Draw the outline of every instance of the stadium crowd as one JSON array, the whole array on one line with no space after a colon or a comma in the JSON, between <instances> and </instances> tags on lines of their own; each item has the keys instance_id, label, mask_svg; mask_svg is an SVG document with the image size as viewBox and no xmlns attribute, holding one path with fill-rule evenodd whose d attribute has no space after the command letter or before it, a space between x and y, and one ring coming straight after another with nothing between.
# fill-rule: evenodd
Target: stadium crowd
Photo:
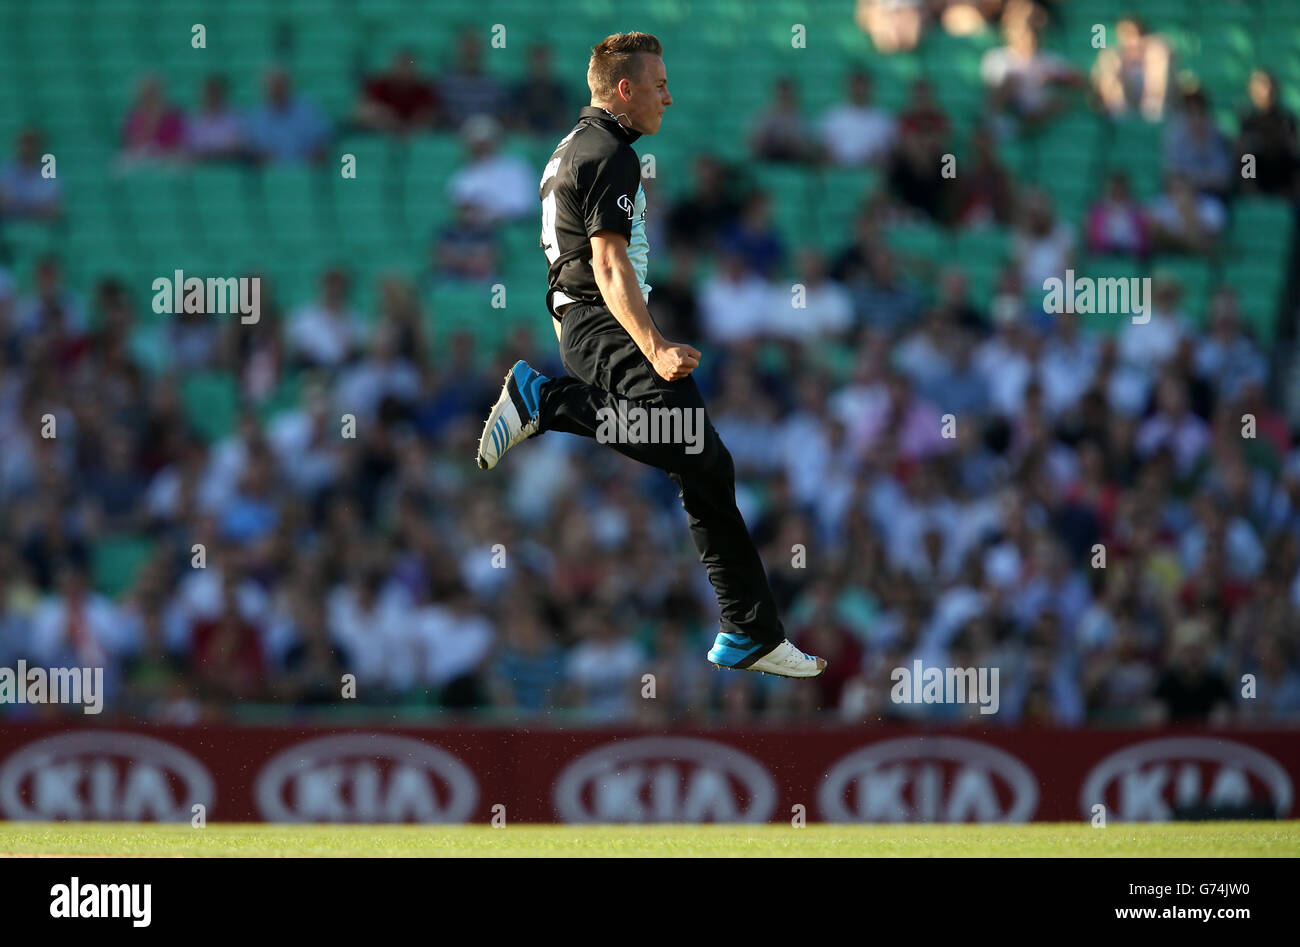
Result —
<instances>
[{"instance_id":1,"label":"stadium crowd","mask_svg":"<svg viewBox=\"0 0 1300 947\"><path fill-rule=\"evenodd\" d=\"M1240 142L1222 135L1202 91L1176 89L1157 36L1138 26L1085 77L1039 51L1032 5L1008 4L1005 45L986 57L987 110L972 142L978 170L947 182L938 171L953 132L925 81L898 114L873 105L870 70L846 75L844 100L824 115L805 114L793 81L782 81L750 137L757 159L880 168L883 182L832 253L792 244L744 173L701 151L689 194L650 209L652 312L665 334L705 350L697 378L736 464L739 502L760 547L792 641L830 662L813 683L713 672L703 657L716 630L716 604L670 480L592 443L552 433L527 443L489 475L474 467L475 443L509 355L562 375L556 351L520 332L493 361L467 331L439 350L427 338L425 280L491 281L499 266L501 222L537 213L535 171L495 149L503 128L557 139L583 96L552 79L544 46L532 51L532 79L513 91L486 76L471 36L446 75L426 78L405 55L361 85L354 111L334 121L388 135L430 128L462 130L470 154L451 184L456 220L437 235L431 273L386 277L373 319L358 311L346 266L322 274L317 299L279 299L270 264L259 323L180 314L155 333L137 332L148 297L117 280L67 286L56 256L41 261L28 288L0 268L0 660L106 667L110 710L184 723L263 705L340 706L348 673L362 705L605 720L958 719L974 708L893 703L890 670L906 665L1001 668L1000 726L1300 720L1300 447L1280 403L1271 339L1252 335L1231 285L1213 286L1204 329L1187 316L1177 276L1156 272L1150 320L1100 337L1025 300L1088 250L1145 259L1152 251L1210 254L1231 210L1238 153L1268 155L1252 187L1295 200L1300 142L1269 75L1254 76ZM994 142L1046 122L1068 98L1166 123L1166 191L1150 205L1135 201L1122 174L1102 182L1084 220L1066 220L999 162ZM331 122L283 71L272 73L263 107L238 116L215 78L190 116L149 78L122 124L123 164L168 160L320 160ZM920 268L886 241L889 223L924 218L961 231L994 222L1013 228L1014 245L991 306L972 304L962 267ZM216 368L235 373L248 403L232 436L209 445L188 425L177 390L185 373ZM33 130L0 175L0 214L45 219L59 214L57 189L32 174L40 148ZM117 535L148 536L148 556L116 600L93 588L96 544ZM872 7L908 12L920 4L864 4L860 20L906 55L909 32ZM291 373L304 379L299 402L268 419L254 406ZM805 308L790 307L790 284L805 286ZM1255 674L1255 695L1242 697L1242 674ZM644 674L655 674L655 700L644 699ZM0 705L0 715L46 711Z\"/></svg>"}]
</instances>

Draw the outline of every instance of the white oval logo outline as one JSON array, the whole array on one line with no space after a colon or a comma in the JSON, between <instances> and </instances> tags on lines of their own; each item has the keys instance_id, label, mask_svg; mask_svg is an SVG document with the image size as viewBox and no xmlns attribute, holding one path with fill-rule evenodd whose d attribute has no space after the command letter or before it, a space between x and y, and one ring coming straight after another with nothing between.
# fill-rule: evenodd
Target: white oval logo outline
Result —
<instances>
[{"instance_id":1,"label":"white oval logo outline","mask_svg":"<svg viewBox=\"0 0 1300 947\"><path fill-rule=\"evenodd\" d=\"M1170 737L1147 740L1126 746L1106 756L1091 769L1084 781L1079 798L1081 810L1090 817L1092 804L1104 803L1104 794L1115 778L1144 764L1165 760L1216 762L1222 764L1236 763L1256 775L1269 789L1278 805L1278 818L1285 818L1290 811L1293 797L1292 785L1288 773L1273 757L1251 746L1231 740L1205 737Z\"/></svg>"},{"instance_id":2,"label":"white oval logo outline","mask_svg":"<svg viewBox=\"0 0 1300 947\"><path fill-rule=\"evenodd\" d=\"M152 763L182 778L188 793L188 801L183 800L169 816L157 821L170 822L189 822L193 803L200 802L211 812L216 800L215 783L204 764L186 750L159 738L121 731L77 731L40 738L11 753L0 765L0 807L11 820L45 821L49 817L25 803L19 793L19 785L23 776L61 757L84 755L127 758L137 762Z\"/></svg>"},{"instance_id":3,"label":"white oval logo outline","mask_svg":"<svg viewBox=\"0 0 1300 947\"><path fill-rule=\"evenodd\" d=\"M745 752L728 744L696 737L643 737L609 743L591 750L569 763L557 778L553 792L554 809L562 822L570 824L600 824L604 822L588 812L581 799L581 791L588 782L616 764L646 760L668 760L710 765L734 776L750 791L750 804L746 813L738 821L744 823L766 823L775 811L777 791L775 783L765 766Z\"/></svg>"},{"instance_id":4,"label":"white oval logo outline","mask_svg":"<svg viewBox=\"0 0 1300 947\"><path fill-rule=\"evenodd\" d=\"M1037 810L1039 799L1038 781L1032 770L1015 756L995 746L963 738L943 736L915 736L896 738L865 746L844 756L831 767L818 791L818 806L823 818L830 822L863 822L848 809L843 797L850 781L860 777L866 771L885 763L907 760L933 760L977 765L1000 777L1013 791L1013 804L997 822L1018 823L1030 821Z\"/></svg>"},{"instance_id":5,"label":"white oval logo outline","mask_svg":"<svg viewBox=\"0 0 1300 947\"><path fill-rule=\"evenodd\" d=\"M259 812L267 822L305 823L311 821L296 812L283 802L279 792L292 775L329 758L366 756L416 764L440 777L450 788L448 804L436 819L424 824L463 823L469 821L477 805L479 795L477 781L470 769L455 755L430 743L403 735L372 733L348 733L327 735L292 744L271 757L262 767L254 783L253 796Z\"/></svg>"}]
</instances>

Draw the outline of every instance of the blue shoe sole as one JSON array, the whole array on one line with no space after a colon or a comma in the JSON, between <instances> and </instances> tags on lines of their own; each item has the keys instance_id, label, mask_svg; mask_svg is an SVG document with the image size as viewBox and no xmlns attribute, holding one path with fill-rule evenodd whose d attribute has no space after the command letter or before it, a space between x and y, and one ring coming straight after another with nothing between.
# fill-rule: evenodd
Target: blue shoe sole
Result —
<instances>
[{"instance_id":1,"label":"blue shoe sole","mask_svg":"<svg viewBox=\"0 0 1300 947\"><path fill-rule=\"evenodd\" d=\"M719 667L738 670L746 669L765 655L774 650L777 645L767 646L755 643L746 637L742 640L739 636L732 635L721 631L715 640L714 646L709 651L707 657L710 662Z\"/></svg>"}]
</instances>

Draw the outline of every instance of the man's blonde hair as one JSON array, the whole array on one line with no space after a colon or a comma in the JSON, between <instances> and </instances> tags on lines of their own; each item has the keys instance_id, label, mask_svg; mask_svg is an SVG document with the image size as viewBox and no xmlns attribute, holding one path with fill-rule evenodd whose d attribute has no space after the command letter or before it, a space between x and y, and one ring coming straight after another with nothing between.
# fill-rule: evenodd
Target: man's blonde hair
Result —
<instances>
[{"instance_id":1,"label":"man's blonde hair","mask_svg":"<svg viewBox=\"0 0 1300 947\"><path fill-rule=\"evenodd\" d=\"M634 80L639 77L645 65L638 54L647 53L662 57L663 48L661 42L651 34L639 32L628 32L608 36L592 48L587 75L587 81L593 99L607 101L615 97L618 83L623 78Z\"/></svg>"}]
</instances>

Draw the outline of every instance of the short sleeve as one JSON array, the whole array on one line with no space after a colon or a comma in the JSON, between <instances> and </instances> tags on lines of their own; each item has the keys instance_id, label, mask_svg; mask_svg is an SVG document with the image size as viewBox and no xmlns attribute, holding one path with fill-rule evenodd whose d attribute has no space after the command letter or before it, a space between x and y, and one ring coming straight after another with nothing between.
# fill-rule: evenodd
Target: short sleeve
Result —
<instances>
[{"instance_id":1,"label":"short sleeve","mask_svg":"<svg viewBox=\"0 0 1300 947\"><path fill-rule=\"evenodd\" d=\"M593 180L587 192L583 210L588 238L600 230L610 230L631 238L636 193L640 183L640 168L634 152L628 148L620 148L612 154L595 165Z\"/></svg>"}]
</instances>

